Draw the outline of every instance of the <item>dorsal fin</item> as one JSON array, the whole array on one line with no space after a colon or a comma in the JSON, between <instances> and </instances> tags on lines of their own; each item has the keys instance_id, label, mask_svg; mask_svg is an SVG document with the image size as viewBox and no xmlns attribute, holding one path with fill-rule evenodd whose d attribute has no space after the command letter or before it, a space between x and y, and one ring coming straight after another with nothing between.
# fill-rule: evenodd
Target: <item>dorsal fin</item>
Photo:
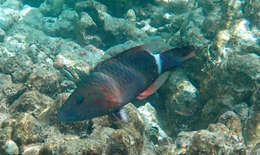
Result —
<instances>
[{"instance_id":1,"label":"dorsal fin","mask_svg":"<svg viewBox=\"0 0 260 155\"><path fill-rule=\"evenodd\" d=\"M120 53L115 56L116 57L123 55L130 52L135 52L146 51L144 47L144 45L140 45L133 47L126 50Z\"/></svg>"},{"instance_id":2,"label":"dorsal fin","mask_svg":"<svg viewBox=\"0 0 260 155\"><path fill-rule=\"evenodd\" d=\"M149 53L149 52L145 50L144 45L138 45L140 46L136 46L123 51L123 52L120 53L107 59L103 61L102 61L95 66L98 67L105 63L110 61L111 60L117 60L119 62L123 60L124 62L124 60L129 58L129 56L132 56L142 52L147 53L145 52Z\"/></svg>"}]
</instances>

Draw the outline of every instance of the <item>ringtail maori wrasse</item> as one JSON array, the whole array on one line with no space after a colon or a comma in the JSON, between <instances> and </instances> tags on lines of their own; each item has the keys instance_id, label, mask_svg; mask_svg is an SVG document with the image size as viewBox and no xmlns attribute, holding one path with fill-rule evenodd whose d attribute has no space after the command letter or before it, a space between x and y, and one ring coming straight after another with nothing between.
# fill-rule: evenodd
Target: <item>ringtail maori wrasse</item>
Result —
<instances>
[{"instance_id":1,"label":"ringtail maori wrasse","mask_svg":"<svg viewBox=\"0 0 260 155\"><path fill-rule=\"evenodd\" d=\"M112 113L117 118L125 122L128 121L126 113L122 108L125 105L136 98L139 99L143 99L152 94L162 85L167 78L163 73L180 65L185 61L195 56L194 52L194 48L190 46L181 48L176 48L168 50L160 54L153 54L146 50L145 50L143 44L129 49L111 58L100 63L93 69L89 75L86 75L81 79L80 84L68 98L58 111L58 120L68 122L75 121L86 120Z\"/></svg>"}]
</instances>

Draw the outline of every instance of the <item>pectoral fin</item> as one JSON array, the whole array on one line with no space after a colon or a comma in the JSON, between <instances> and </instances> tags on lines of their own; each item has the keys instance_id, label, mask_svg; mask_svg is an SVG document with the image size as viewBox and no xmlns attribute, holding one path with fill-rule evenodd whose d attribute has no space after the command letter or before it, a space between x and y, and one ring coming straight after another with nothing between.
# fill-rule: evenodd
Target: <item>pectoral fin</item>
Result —
<instances>
[{"instance_id":1,"label":"pectoral fin","mask_svg":"<svg viewBox=\"0 0 260 155\"><path fill-rule=\"evenodd\" d=\"M120 109L116 111L112 114L116 119L121 121L125 123L127 123L129 121L128 114L127 110L123 108Z\"/></svg>"},{"instance_id":2,"label":"pectoral fin","mask_svg":"<svg viewBox=\"0 0 260 155\"><path fill-rule=\"evenodd\" d=\"M156 90L160 88L162 84L166 81L169 75L169 72L166 72L164 73L158 77L152 85L151 85L141 93L140 93L138 97L137 95L137 99L141 100L146 98L148 96L152 95Z\"/></svg>"}]
</instances>

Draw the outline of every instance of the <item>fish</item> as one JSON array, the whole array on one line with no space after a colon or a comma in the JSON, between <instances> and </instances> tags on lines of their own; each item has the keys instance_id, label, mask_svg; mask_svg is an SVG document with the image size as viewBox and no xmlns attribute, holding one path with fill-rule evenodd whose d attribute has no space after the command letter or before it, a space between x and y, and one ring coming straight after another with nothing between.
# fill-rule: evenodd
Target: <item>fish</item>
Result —
<instances>
[{"instance_id":1,"label":"fish","mask_svg":"<svg viewBox=\"0 0 260 155\"><path fill-rule=\"evenodd\" d=\"M126 111L123 106L136 99L142 100L151 95L167 80L167 72L183 64L187 60L195 56L195 48L192 46L187 46L179 48L174 48L159 54L154 54L145 49L143 44L135 47L128 49L117 55L101 62L87 75L87 74L80 75L80 81L77 87L63 104L58 111L58 120L62 122L70 122L86 120L106 115L111 114L123 122L128 122L128 116Z\"/></svg>"}]
</instances>

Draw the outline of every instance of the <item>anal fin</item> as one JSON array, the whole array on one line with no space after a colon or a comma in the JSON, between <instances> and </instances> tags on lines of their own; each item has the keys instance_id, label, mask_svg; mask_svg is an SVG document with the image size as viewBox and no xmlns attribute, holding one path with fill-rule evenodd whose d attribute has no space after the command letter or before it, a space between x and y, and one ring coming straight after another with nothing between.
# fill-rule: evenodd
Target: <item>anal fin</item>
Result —
<instances>
[{"instance_id":1,"label":"anal fin","mask_svg":"<svg viewBox=\"0 0 260 155\"><path fill-rule=\"evenodd\" d=\"M169 72L166 72L164 73L157 78L153 84L152 84L146 89L136 97L137 99L142 100L146 98L148 96L152 95L156 90L160 88L162 84L166 81L169 75Z\"/></svg>"}]
</instances>

